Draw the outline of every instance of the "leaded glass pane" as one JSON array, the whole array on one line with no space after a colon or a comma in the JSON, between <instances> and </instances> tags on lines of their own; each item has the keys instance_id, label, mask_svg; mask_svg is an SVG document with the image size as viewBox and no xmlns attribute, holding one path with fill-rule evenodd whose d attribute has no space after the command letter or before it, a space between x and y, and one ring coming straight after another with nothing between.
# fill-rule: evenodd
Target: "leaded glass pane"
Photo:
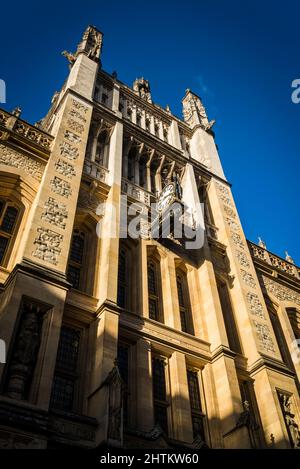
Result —
<instances>
[{"instance_id":1,"label":"leaded glass pane","mask_svg":"<svg viewBox=\"0 0 300 469\"><path fill-rule=\"evenodd\" d=\"M152 363L153 385L153 395L155 400L159 400L164 401L166 398L166 393L165 370L165 366L164 361L158 358L153 358Z\"/></svg>"},{"instance_id":2,"label":"leaded glass pane","mask_svg":"<svg viewBox=\"0 0 300 469\"><path fill-rule=\"evenodd\" d=\"M9 239L2 236L0 236L0 264L1 264L4 258L4 257L9 240Z\"/></svg>"},{"instance_id":3,"label":"leaded glass pane","mask_svg":"<svg viewBox=\"0 0 300 469\"><path fill-rule=\"evenodd\" d=\"M66 326L62 326L57 356L57 362L56 367L72 372L76 371L78 358L79 349L80 335L80 331Z\"/></svg>"},{"instance_id":4,"label":"leaded glass pane","mask_svg":"<svg viewBox=\"0 0 300 469\"><path fill-rule=\"evenodd\" d=\"M70 255L70 260L79 263L77 264L81 264L83 260L84 246L84 235L74 234L73 236Z\"/></svg>"},{"instance_id":5,"label":"leaded glass pane","mask_svg":"<svg viewBox=\"0 0 300 469\"><path fill-rule=\"evenodd\" d=\"M4 215L0 229L5 232L11 234L13 231L16 221L18 213L18 211L15 207L9 206L8 207Z\"/></svg>"}]
</instances>

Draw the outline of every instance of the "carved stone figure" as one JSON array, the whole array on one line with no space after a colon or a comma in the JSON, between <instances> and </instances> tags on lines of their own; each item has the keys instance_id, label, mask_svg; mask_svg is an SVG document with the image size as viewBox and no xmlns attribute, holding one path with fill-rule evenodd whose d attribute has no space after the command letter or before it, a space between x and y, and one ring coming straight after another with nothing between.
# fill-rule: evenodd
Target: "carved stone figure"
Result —
<instances>
[{"instance_id":1,"label":"carved stone figure","mask_svg":"<svg viewBox=\"0 0 300 469\"><path fill-rule=\"evenodd\" d=\"M181 200L182 198L182 189L179 178L178 174L174 172L173 175L173 179L175 190L175 195L177 199Z\"/></svg>"},{"instance_id":2,"label":"carved stone figure","mask_svg":"<svg viewBox=\"0 0 300 469\"><path fill-rule=\"evenodd\" d=\"M295 415L292 408L291 396L279 392L279 399L281 406L286 425L291 440L292 446L296 449L300 449L300 434L299 427L295 420Z\"/></svg>"},{"instance_id":3,"label":"carved stone figure","mask_svg":"<svg viewBox=\"0 0 300 469\"><path fill-rule=\"evenodd\" d=\"M24 304L22 312L22 317L19 331L14 348L14 350L11 365L8 374L7 394L11 397L18 399L25 399L28 397L29 389L35 367L40 344L41 321L41 317L39 309L31 305Z\"/></svg>"},{"instance_id":4,"label":"carved stone figure","mask_svg":"<svg viewBox=\"0 0 300 469\"><path fill-rule=\"evenodd\" d=\"M114 366L103 384L109 386L109 400L108 404L109 408L108 435L108 439L112 445L121 445L123 440L123 414L122 416L123 408L123 388L122 379L118 369L117 362L116 360Z\"/></svg>"}]
</instances>

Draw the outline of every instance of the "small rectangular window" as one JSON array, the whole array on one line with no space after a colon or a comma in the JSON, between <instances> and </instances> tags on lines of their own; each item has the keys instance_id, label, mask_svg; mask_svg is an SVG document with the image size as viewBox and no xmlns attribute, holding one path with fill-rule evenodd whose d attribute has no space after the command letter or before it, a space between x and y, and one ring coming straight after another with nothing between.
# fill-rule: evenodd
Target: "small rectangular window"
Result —
<instances>
[{"instance_id":1,"label":"small rectangular window","mask_svg":"<svg viewBox=\"0 0 300 469\"><path fill-rule=\"evenodd\" d=\"M167 400L166 379L165 368L166 364L164 358L158 357L152 357L152 373L153 395L154 416L155 422L159 424L166 434L168 434L168 411L167 411L169 404Z\"/></svg>"}]
</instances>

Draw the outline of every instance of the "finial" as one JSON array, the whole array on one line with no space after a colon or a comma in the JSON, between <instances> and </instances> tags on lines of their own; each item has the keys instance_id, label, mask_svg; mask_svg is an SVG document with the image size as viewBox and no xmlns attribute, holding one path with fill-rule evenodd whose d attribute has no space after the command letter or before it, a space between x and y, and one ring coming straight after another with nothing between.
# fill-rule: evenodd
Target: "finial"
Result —
<instances>
[{"instance_id":1,"label":"finial","mask_svg":"<svg viewBox=\"0 0 300 469\"><path fill-rule=\"evenodd\" d=\"M168 105L166 105L166 112L170 114L171 114L170 106Z\"/></svg>"},{"instance_id":2,"label":"finial","mask_svg":"<svg viewBox=\"0 0 300 469\"><path fill-rule=\"evenodd\" d=\"M112 77L115 79L117 79L117 72L115 71L112 72Z\"/></svg>"},{"instance_id":3,"label":"finial","mask_svg":"<svg viewBox=\"0 0 300 469\"><path fill-rule=\"evenodd\" d=\"M15 108L14 108L12 112L12 116L13 115L18 118L20 117L22 110L19 106Z\"/></svg>"},{"instance_id":4,"label":"finial","mask_svg":"<svg viewBox=\"0 0 300 469\"><path fill-rule=\"evenodd\" d=\"M258 238L258 245L263 248L266 249L266 244L259 236Z\"/></svg>"},{"instance_id":5,"label":"finial","mask_svg":"<svg viewBox=\"0 0 300 469\"><path fill-rule=\"evenodd\" d=\"M285 251L285 255L286 255L285 259L289 262L293 264L294 264L294 260L293 259L288 253L288 251Z\"/></svg>"}]
</instances>

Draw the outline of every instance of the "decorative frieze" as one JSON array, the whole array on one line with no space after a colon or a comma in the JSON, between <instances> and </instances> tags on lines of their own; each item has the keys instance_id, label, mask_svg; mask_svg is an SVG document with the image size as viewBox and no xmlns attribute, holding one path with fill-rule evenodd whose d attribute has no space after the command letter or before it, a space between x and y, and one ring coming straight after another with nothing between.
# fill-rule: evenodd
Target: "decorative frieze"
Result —
<instances>
[{"instance_id":1,"label":"decorative frieze","mask_svg":"<svg viewBox=\"0 0 300 469\"><path fill-rule=\"evenodd\" d=\"M238 233L232 232L231 233L231 238L235 245L236 245L242 249L244 249L244 243L241 237Z\"/></svg>"},{"instance_id":2,"label":"decorative frieze","mask_svg":"<svg viewBox=\"0 0 300 469\"><path fill-rule=\"evenodd\" d=\"M262 275L262 280L267 292L273 294L278 300L283 301L290 301L295 303L300 306L300 294L287 287L284 286L267 277L263 276Z\"/></svg>"},{"instance_id":3,"label":"decorative frieze","mask_svg":"<svg viewBox=\"0 0 300 469\"><path fill-rule=\"evenodd\" d=\"M62 196L67 198L72 194L72 190L70 184L67 182L58 177L55 176L53 180L51 180L50 184L52 191Z\"/></svg>"},{"instance_id":4,"label":"decorative frieze","mask_svg":"<svg viewBox=\"0 0 300 469\"><path fill-rule=\"evenodd\" d=\"M54 225L62 229L65 229L66 224L65 222L68 216L67 208L65 204L58 203L54 198L50 197L49 197L47 202L45 203L44 207L44 211L41 217L41 218L49 223Z\"/></svg>"},{"instance_id":5,"label":"decorative frieze","mask_svg":"<svg viewBox=\"0 0 300 469\"><path fill-rule=\"evenodd\" d=\"M74 176L76 176L76 172L74 166L66 162L61 159L59 159L55 166L56 171L65 176L71 179Z\"/></svg>"},{"instance_id":6,"label":"decorative frieze","mask_svg":"<svg viewBox=\"0 0 300 469\"><path fill-rule=\"evenodd\" d=\"M226 222L232 230L238 231L240 230L240 226L233 220L232 219L227 217L226 220Z\"/></svg>"},{"instance_id":7,"label":"decorative frieze","mask_svg":"<svg viewBox=\"0 0 300 469\"><path fill-rule=\"evenodd\" d=\"M68 140L68 141L72 143L79 144L81 142L81 138L80 137L69 130L66 130L64 136L64 138Z\"/></svg>"},{"instance_id":8,"label":"decorative frieze","mask_svg":"<svg viewBox=\"0 0 300 469\"><path fill-rule=\"evenodd\" d=\"M1 144L0 145L0 164L2 164L20 169L35 179L40 182L41 180L44 169L44 166L39 162L35 160L13 150Z\"/></svg>"},{"instance_id":9,"label":"decorative frieze","mask_svg":"<svg viewBox=\"0 0 300 469\"><path fill-rule=\"evenodd\" d=\"M78 148L74 147L74 146L67 142L63 142L59 145L60 149L60 154L64 157L68 159L73 160L77 159L79 155L79 152Z\"/></svg>"},{"instance_id":10,"label":"decorative frieze","mask_svg":"<svg viewBox=\"0 0 300 469\"><path fill-rule=\"evenodd\" d=\"M231 196L230 195L229 189L225 186L217 182L216 185L217 188L219 192L220 192L227 196Z\"/></svg>"},{"instance_id":11,"label":"decorative frieze","mask_svg":"<svg viewBox=\"0 0 300 469\"><path fill-rule=\"evenodd\" d=\"M241 266L246 267L244 268L249 268L250 266L250 264L247 256L244 252L238 251L236 251L236 256Z\"/></svg>"},{"instance_id":12,"label":"decorative frieze","mask_svg":"<svg viewBox=\"0 0 300 469\"><path fill-rule=\"evenodd\" d=\"M79 134L83 134L82 133L84 130L84 125L78 122L71 118L67 120L67 123L70 129Z\"/></svg>"},{"instance_id":13,"label":"decorative frieze","mask_svg":"<svg viewBox=\"0 0 300 469\"><path fill-rule=\"evenodd\" d=\"M86 106L82 103L72 98L72 104L76 110L77 109L78 111L82 111L86 114L88 110L88 107Z\"/></svg>"},{"instance_id":14,"label":"decorative frieze","mask_svg":"<svg viewBox=\"0 0 300 469\"><path fill-rule=\"evenodd\" d=\"M270 352L275 352L275 348L270 332L268 325L259 323L260 322L254 321L254 323L258 339L261 346L265 351Z\"/></svg>"},{"instance_id":15,"label":"decorative frieze","mask_svg":"<svg viewBox=\"0 0 300 469\"><path fill-rule=\"evenodd\" d=\"M243 280L246 285L252 288L256 288L256 283L254 278L251 273L246 271L243 269L241 269L241 273L242 277Z\"/></svg>"},{"instance_id":16,"label":"decorative frieze","mask_svg":"<svg viewBox=\"0 0 300 469\"><path fill-rule=\"evenodd\" d=\"M86 119L80 112L75 109L71 109L68 114L74 118L76 118L83 123L86 123L87 120Z\"/></svg>"},{"instance_id":17,"label":"decorative frieze","mask_svg":"<svg viewBox=\"0 0 300 469\"><path fill-rule=\"evenodd\" d=\"M251 313L263 319L265 319L265 316L263 312L263 306L259 299L258 295L252 292L248 292L246 297L247 299L248 305L249 303Z\"/></svg>"},{"instance_id":18,"label":"decorative frieze","mask_svg":"<svg viewBox=\"0 0 300 469\"><path fill-rule=\"evenodd\" d=\"M220 198L224 203L225 204L228 206L233 207L233 205L231 199L226 195L222 193L220 194Z\"/></svg>"},{"instance_id":19,"label":"decorative frieze","mask_svg":"<svg viewBox=\"0 0 300 469\"><path fill-rule=\"evenodd\" d=\"M230 217L234 218L234 219L236 218L236 214L234 210L226 205L223 205L223 208L226 214Z\"/></svg>"},{"instance_id":20,"label":"decorative frieze","mask_svg":"<svg viewBox=\"0 0 300 469\"><path fill-rule=\"evenodd\" d=\"M57 262L57 257L61 252L61 244L63 240L63 235L57 233L49 229L46 229L40 226L37 231L39 236L35 239L34 244L36 248L32 255L46 262L56 265L58 261Z\"/></svg>"}]
</instances>

